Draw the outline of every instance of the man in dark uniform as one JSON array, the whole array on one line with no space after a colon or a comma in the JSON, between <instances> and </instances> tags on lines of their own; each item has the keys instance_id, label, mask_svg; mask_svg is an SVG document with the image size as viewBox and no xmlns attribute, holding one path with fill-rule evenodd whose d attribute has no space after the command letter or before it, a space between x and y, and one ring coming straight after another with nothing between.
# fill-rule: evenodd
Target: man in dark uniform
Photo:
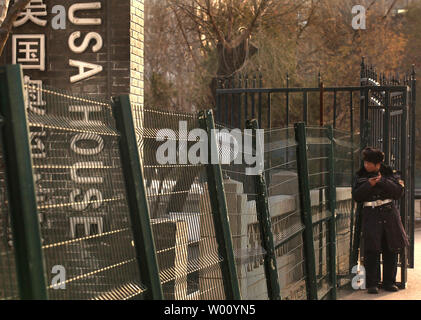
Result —
<instances>
[{"instance_id":1,"label":"man in dark uniform","mask_svg":"<svg viewBox=\"0 0 421 320\"><path fill-rule=\"evenodd\" d=\"M399 291L396 282L398 252L410 244L401 221L400 215L393 202L401 198L404 193L404 183L396 173L388 166L383 163L384 159L384 155L380 150L372 148L365 148L362 154L364 162L364 166L357 172L352 192L353 199L358 202L363 204L362 213L362 235L364 243L364 265L366 273L366 285L368 289L368 293L378 293L378 287L380 280L380 253L382 253L383 261L383 288L388 291Z\"/></svg>"}]
</instances>

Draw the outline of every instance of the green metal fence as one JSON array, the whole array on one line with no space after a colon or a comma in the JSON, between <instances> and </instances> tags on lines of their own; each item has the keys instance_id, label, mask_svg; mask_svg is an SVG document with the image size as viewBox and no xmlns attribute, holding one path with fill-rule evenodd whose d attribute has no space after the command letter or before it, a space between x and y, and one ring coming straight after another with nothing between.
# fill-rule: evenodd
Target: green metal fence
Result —
<instances>
[{"instance_id":1,"label":"green metal fence","mask_svg":"<svg viewBox=\"0 0 421 320\"><path fill-rule=\"evenodd\" d=\"M265 133L266 148L265 149L265 175L270 182L268 186L268 190L271 215L273 216L272 229L272 233L274 234L278 271L280 281L281 297L288 300L307 299L306 283L309 278L306 269L305 246L304 241L305 221L302 220L302 206L299 200L299 185L297 149L298 145L293 127L279 128L272 129Z\"/></svg>"},{"instance_id":2,"label":"green metal fence","mask_svg":"<svg viewBox=\"0 0 421 320\"><path fill-rule=\"evenodd\" d=\"M346 131L333 129L334 139L334 154L336 197L336 240L337 248L336 248L338 284L339 286L349 283L352 272L353 263L350 257L350 249L352 253L354 228L355 226L357 205L351 198L351 187L353 183L354 175L360 166L360 150L359 146L356 142L361 140L359 134L351 135Z\"/></svg>"},{"instance_id":3,"label":"green metal fence","mask_svg":"<svg viewBox=\"0 0 421 320\"><path fill-rule=\"evenodd\" d=\"M213 121L211 114L203 113L199 115L182 113L166 112L144 108L142 112L142 125L139 148L143 156L143 164L147 189L147 198L151 212L151 225L154 232L156 251L160 269L160 277L165 299L240 299L232 246L231 232L229 228L226 202L219 165L191 164L187 162L187 153L178 152L172 155L177 158L177 165L171 161L163 164L157 160L157 151L160 156L164 136L169 147L174 146L177 150L188 149L196 142L196 137L187 135L193 130L201 128L207 132L207 137L211 140Z\"/></svg>"},{"instance_id":4,"label":"green metal fence","mask_svg":"<svg viewBox=\"0 0 421 320\"><path fill-rule=\"evenodd\" d=\"M3 147L2 142L3 138L0 138L1 149L0 150L0 203L0 279L0 300L18 299L17 277L15 261L15 254L13 246L13 239L11 227L10 213L11 213L9 206L8 195L8 188L5 168L5 162L3 154Z\"/></svg>"},{"instance_id":5,"label":"green metal fence","mask_svg":"<svg viewBox=\"0 0 421 320\"><path fill-rule=\"evenodd\" d=\"M1 185L0 234L0 299L162 299L175 300L218 299L335 299L337 286L349 281L352 267L350 259L354 206L351 199L351 186L354 169L358 164L358 138L329 127L311 127L299 122L295 127L265 130L263 145L264 172L246 174L251 165L232 163L235 147L220 143L230 137L229 132L215 132L211 129L234 129L215 124L211 110L194 114L148 109L130 103L128 96L120 96L112 101L102 101L52 88L23 84L19 66L0 68L0 113L2 117L0 181ZM237 155L240 159L257 155L257 121L247 121L248 131L240 132L239 139L253 141L253 148L241 150ZM205 147L207 164L188 162L188 153L200 150ZM216 162L212 162L212 146L217 150ZM198 144L198 138L206 138L209 144Z\"/></svg>"}]
</instances>

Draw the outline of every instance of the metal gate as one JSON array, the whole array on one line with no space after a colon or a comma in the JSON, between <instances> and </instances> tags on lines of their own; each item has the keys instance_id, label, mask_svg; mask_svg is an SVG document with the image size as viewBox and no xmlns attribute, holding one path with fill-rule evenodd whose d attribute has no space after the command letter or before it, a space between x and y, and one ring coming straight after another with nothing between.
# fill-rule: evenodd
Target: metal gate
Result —
<instances>
[{"instance_id":1,"label":"metal gate","mask_svg":"<svg viewBox=\"0 0 421 320\"><path fill-rule=\"evenodd\" d=\"M410 241L410 247L399 254L399 266L401 270L401 280L398 284L401 288L405 288L407 280L407 268L414 268L414 195L415 191L414 178L415 124L415 72L413 71L411 77L405 78L402 86L397 79L387 80L383 77L378 78L375 72L363 67L361 81L362 89L360 114L361 118L361 132L364 132L361 139L361 147L370 146L378 148L385 153L385 163L389 165L400 174L405 183L405 193L403 198L395 203L401 214L401 219ZM360 234L360 222L356 226L356 235ZM355 251L358 246L358 238L356 242Z\"/></svg>"},{"instance_id":2,"label":"metal gate","mask_svg":"<svg viewBox=\"0 0 421 320\"><path fill-rule=\"evenodd\" d=\"M400 81L399 76L387 76L376 72L373 66L368 66L363 57L360 76L361 81L360 86L324 87L320 74L318 87L306 88L290 88L288 75L285 88L265 88L261 74L250 77L244 76L221 80L216 91L216 111L218 123L241 128L249 117L257 117L263 128L268 129L279 126L286 127L297 121L303 121L307 124L332 124L334 129L339 128L348 131L352 141L356 141L359 134L362 145L354 147L350 157L352 162L356 161L350 173L349 182L353 179L358 163L360 151L366 146L377 147L385 153L385 162L400 173L405 183L405 197L396 203L401 213L402 222L410 240L410 246L399 256L399 266L401 266L401 286L404 287L406 282L406 268L414 268L414 243L415 155L415 122L416 88L415 68ZM357 264L360 244L361 219L358 207L354 216L354 202L351 209L350 249L350 270ZM273 109L284 110L280 118L273 117ZM292 109L301 111L293 115ZM346 181L343 186L351 186ZM270 185L270 177L266 180ZM340 120L340 115L344 115Z\"/></svg>"}]
</instances>

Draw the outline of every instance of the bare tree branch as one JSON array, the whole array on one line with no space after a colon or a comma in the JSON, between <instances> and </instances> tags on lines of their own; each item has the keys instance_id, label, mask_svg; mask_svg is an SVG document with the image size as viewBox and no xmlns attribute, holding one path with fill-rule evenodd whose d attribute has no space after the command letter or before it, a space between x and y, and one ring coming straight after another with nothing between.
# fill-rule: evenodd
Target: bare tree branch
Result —
<instances>
[{"instance_id":1,"label":"bare tree branch","mask_svg":"<svg viewBox=\"0 0 421 320\"><path fill-rule=\"evenodd\" d=\"M2 24L7 14L8 9L10 0L0 0L0 25Z\"/></svg>"},{"instance_id":2,"label":"bare tree branch","mask_svg":"<svg viewBox=\"0 0 421 320\"><path fill-rule=\"evenodd\" d=\"M4 21L3 22L0 28L0 57L3 53L3 51L13 27L13 25L22 9L23 9L27 6L30 1L31 0L17 0L9 10Z\"/></svg>"},{"instance_id":3,"label":"bare tree branch","mask_svg":"<svg viewBox=\"0 0 421 320\"><path fill-rule=\"evenodd\" d=\"M267 0L261 0L259 7L258 7L254 16L248 27L246 29L244 33L231 44L231 47L236 47L242 43L244 41L249 38L255 26L257 21L267 8L269 1Z\"/></svg>"},{"instance_id":4,"label":"bare tree branch","mask_svg":"<svg viewBox=\"0 0 421 320\"><path fill-rule=\"evenodd\" d=\"M396 5L397 1L398 0L394 0L392 4L391 5L383 18L384 19L386 19L389 15L395 5Z\"/></svg>"}]
</instances>

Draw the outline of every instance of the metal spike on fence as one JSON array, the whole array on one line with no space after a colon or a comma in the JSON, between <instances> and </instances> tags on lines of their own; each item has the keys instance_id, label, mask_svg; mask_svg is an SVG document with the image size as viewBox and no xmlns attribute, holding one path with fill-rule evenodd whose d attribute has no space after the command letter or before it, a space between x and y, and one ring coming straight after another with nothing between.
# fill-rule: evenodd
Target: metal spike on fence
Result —
<instances>
[{"instance_id":1,"label":"metal spike on fence","mask_svg":"<svg viewBox=\"0 0 421 320\"><path fill-rule=\"evenodd\" d=\"M289 88L289 79L290 81L289 73L287 73L286 76L286 87Z\"/></svg>"},{"instance_id":2,"label":"metal spike on fence","mask_svg":"<svg viewBox=\"0 0 421 320\"><path fill-rule=\"evenodd\" d=\"M263 80L263 76L260 70L259 72L259 88L262 88L263 86L263 81L262 78Z\"/></svg>"},{"instance_id":3,"label":"metal spike on fence","mask_svg":"<svg viewBox=\"0 0 421 320\"><path fill-rule=\"evenodd\" d=\"M362 79L363 78L365 77L365 58L363 55L361 65L361 71L360 75Z\"/></svg>"}]
</instances>

